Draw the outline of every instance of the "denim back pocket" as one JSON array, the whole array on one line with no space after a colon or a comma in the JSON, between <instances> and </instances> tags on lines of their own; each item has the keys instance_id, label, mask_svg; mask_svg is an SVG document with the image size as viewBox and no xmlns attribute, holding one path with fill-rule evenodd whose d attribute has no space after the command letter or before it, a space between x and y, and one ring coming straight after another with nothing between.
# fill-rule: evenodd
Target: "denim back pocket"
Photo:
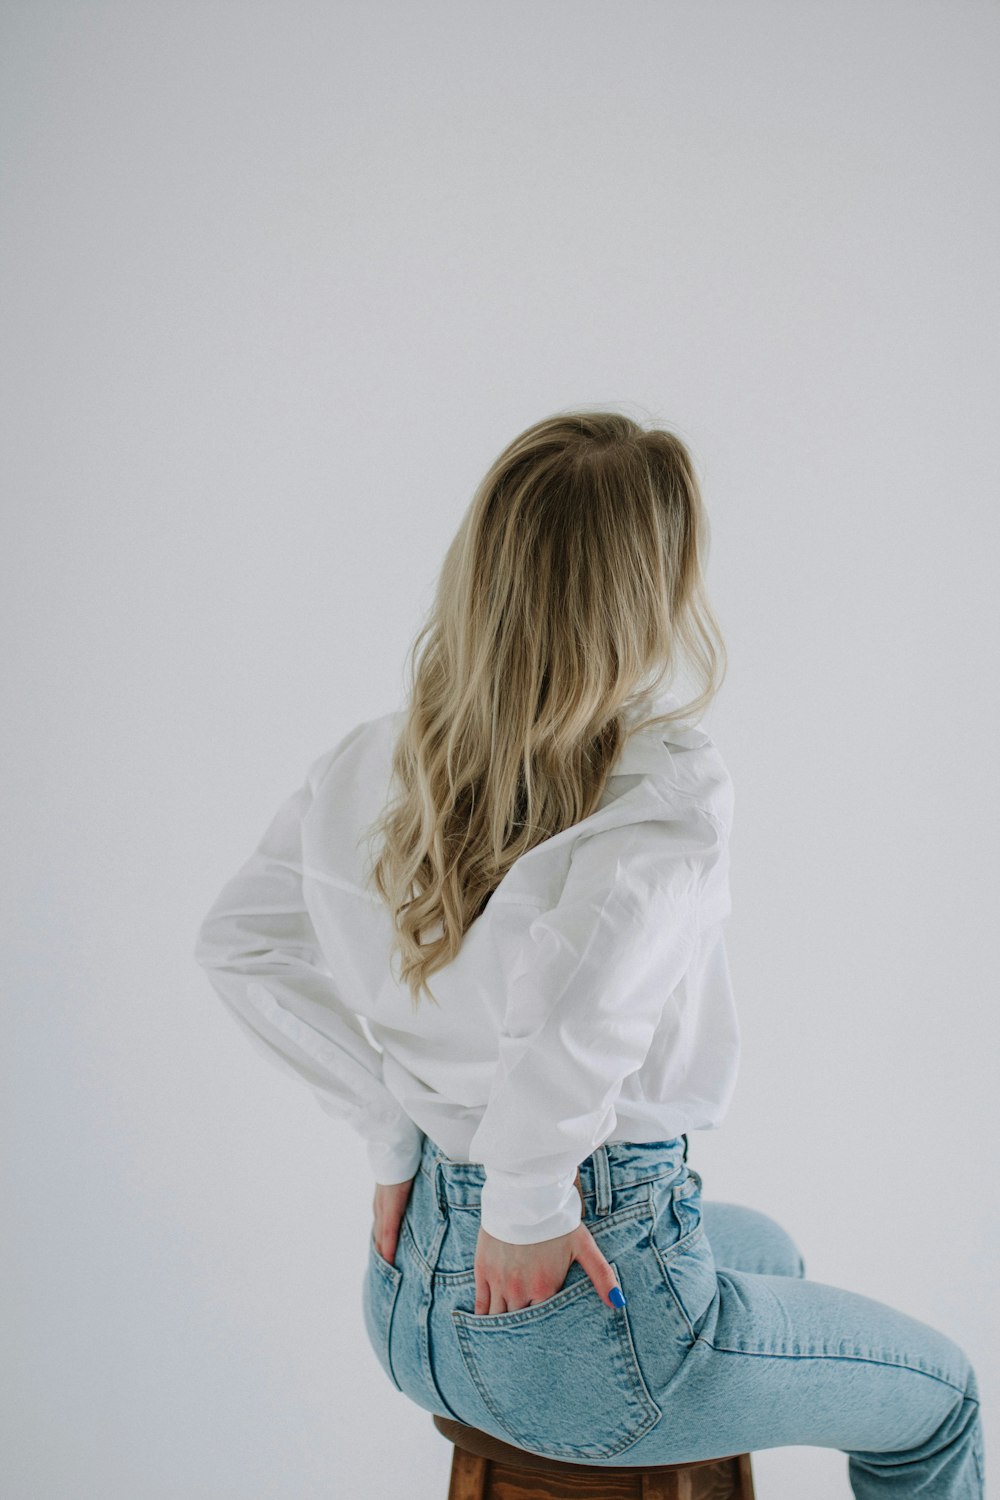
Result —
<instances>
[{"instance_id":1,"label":"denim back pocket","mask_svg":"<svg viewBox=\"0 0 1000 1500\"><path fill-rule=\"evenodd\" d=\"M362 1308L365 1327L370 1342L380 1364L398 1390L402 1389L393 1370L390 1354L390 1339L393 1315L402 1277L400 1269L382 1257L376 1246L373 1235L369 1235L368 1262L362 1290Z\"/></svg>"},{"instance_id":2,"label":"denim back pocket","mask_svg":"<svg viewBox=\"0 0 1000 1500\"><path fill-rule=\"evenodd\" d=\"M658 1213L653 1245L665 1282L673 1297L692 1342L697 1338L698 1332L717 1292L716 1266L713 1252L704 1232L701 1202L702 1178L690 1167L684 1179L670 1189L668 1201ZM669 1241L658 1233L662 1214L668 1215Z\"/></svg>"},{"instance_id":3,"label":"denim back pocket","mask_svg":"<svg viewBox=\"0 0 1000 1500\"><path fill-rule=\"evenodd\" d=\"M572 1262L564 1286L550 1298L514 1311L480 1315L460 1308L452 1311L460 1349L471 1379L496 1422L515 1444L548 1457L582 1461L607 1459L622 1452L652 1428L663 1415L644 1382L635 1353L626 1308L616 1309L605 1303L579 1262Z\"/></svg>"}]
</instances>

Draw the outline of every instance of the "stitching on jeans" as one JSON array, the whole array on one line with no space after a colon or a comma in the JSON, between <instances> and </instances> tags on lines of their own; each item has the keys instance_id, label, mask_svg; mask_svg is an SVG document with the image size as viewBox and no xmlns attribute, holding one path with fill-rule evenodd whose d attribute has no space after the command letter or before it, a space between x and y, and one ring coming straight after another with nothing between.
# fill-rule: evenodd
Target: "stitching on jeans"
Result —
<instances>
[{"instance_id":1,"label":"stitching on jeans","mask_svg":"<svg viewBox=\"0 0 1000 1500\"><path fill-rule=\"evenodd\" d=\"M627 1314L613 1318L625 1367L628 1389L623 1393L627 1404L631 1402L643 1412L642 1420L634 1433L635 1419L630 1418L627 1430L630 1435L616 1446L595 1442L569 1447L563 1443L554 1446L551 1451L567 1458L583 1454L598 1458L611 1458L631 1446L662 1418L662 1410L653 1398L644 1379L628 1326ZM523 1446L524 1435L514 1431L504 1419L493 1395L482 1380L466 1323L461 1319L455 1319L455 1326L463 1361L484 1403L504 1430L510 1434L516 1445ZM584 1289L594 1290L587 1278L582 1278L578 1288L582 1295ZM477 1316L473 1322L481 1323Z\"/></svg>"},{"instance_id":2,"label":"stitching on jeans","mask_svg":"<svg viewBox=\"0 0 1000 1500\"><path fill-rule=\"evenodd\" d=\"M664 1284L669 1292L686 1327L691 1338L696 1338L693 1326L675 1288L673 1281L665 1264L661 1253L654 1243L652 1248L660 1264Z\"/></svg>"},{"instance_id":3,"label":"stitching on jeans","mask_svg":"<svg viewBox=\"0 0 1000 1500\"><path fill-rule=\"evenodd\" d=\"M777 1350L768 1351L746 1349L715 1344L700 1334L695 1340L716 1352L754 1358L810 1359L842 1360L854 1363L869 1363L908 1370L935 1380L964 1395L966 1389L965 1385L958 1385L940 1372L922 1369L902 1359L873 1355L846 1355L827 1352L799 1353Z\"/></svg>"},{"instance_id":4,"label":"stitching on jeans","mask_svg":"<svg viewBox=\"0 0 1000 1500\"><path fill-rule=\"evenodd\" d=\"M700 1220L696 1227L665 1250L655 1247L664 1267L681 1253L699 1240L704 1234L704 1220Z\"/></svg>"},{"instance_id":5,"label":"stitching on jeans","mask_svg":"<svg viewBox=\"0 0 1000 1500\"><path fill-rule=\"evenodd\" d=\"M687 1329L692 1341L696 1341L695 1329L672 1278L670 1271L670 1264L689 1248L697 1243L704 1235L704 1221L700 1216L695 1227L683 1235L666 1250L661 1249L655 1242L653 1235L655 1223L655 1202L652 1184L648 1192L651 1230L650 1235L650 1245L659 1263L663 1280Z\"/></svg>"},{"instance_id":6,"label":"stitching on jeans","mask_svg":"<svg viewBox=\"0 0 1000 1500\"><path fill-rule=\"evenodd\" d=\"M704 1223L700 1219L695 1228L664 1251L654 1242L652 1226L650 1236L650 1245L659 1263L663 1279L692 1340L696 1339L695 1330L687 1311L674 1284L669 1265L678 1255L697 1242L704 1234ZM650 1217L651 1227L655 1222L652 1195L650 1190Z\"/></svg>"}]
</instances>

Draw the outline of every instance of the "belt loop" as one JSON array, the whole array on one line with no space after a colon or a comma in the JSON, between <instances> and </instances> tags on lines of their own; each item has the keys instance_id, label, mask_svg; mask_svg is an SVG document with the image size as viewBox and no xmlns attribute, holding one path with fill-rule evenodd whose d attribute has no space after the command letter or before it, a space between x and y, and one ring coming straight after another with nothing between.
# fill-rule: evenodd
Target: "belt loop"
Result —
<instances>
[{"instance_id":1,"label":"belt loop","mask_svg":"<svg viewBox=\"0 0 1000 1500\"><path fill-rule=\"evenodd\" d=\"M434 1189L437 1211L439 1219L444 1219L447 1215L447 1204L443 1172L443 1160L438 1154L434 1159L433 1176Z\"/></svg>"},{"instance_id":2,"label":"belt loop","mask_svg":"<svg viewBox=\"0 0 1000 1500\"><path fill-rule=\"evenodd\" d=\"M610 1213L612 1201L610 1173L607 1146L603 1143L594 1149L593 1156L596 1195L595 1212L598 1217Z\"/></svg>"}]
</instances>

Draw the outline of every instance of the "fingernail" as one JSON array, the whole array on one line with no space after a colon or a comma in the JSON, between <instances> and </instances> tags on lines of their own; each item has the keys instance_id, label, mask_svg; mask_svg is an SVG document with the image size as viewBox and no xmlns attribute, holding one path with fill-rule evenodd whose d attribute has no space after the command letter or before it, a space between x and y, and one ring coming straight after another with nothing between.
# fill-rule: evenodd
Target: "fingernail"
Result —
<instances>
[{"instance_id":1,"label":"fingernail","mask_svg":"<svg viewBox=\"0 0 1000 1500\"><path fill-rule=\"evenodd\" d=\"M626 1298L618 1285L612 1287L609 1294L610 1300L615 1307L624 1307L626 1304Z\"/></svg>"}]
</instances>

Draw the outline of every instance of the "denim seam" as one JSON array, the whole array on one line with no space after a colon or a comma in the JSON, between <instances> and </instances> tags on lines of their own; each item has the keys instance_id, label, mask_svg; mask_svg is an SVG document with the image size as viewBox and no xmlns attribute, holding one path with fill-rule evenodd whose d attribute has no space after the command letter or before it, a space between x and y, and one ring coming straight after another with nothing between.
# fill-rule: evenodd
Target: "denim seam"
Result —
<instances>
[{"instance_id":1,"label":"denim seam","mask_svg":"<svg viewBox=\"0 0 1000 1500\"><path fill-rule=\"evenodd\" d=\"M665 1268L673 1260L689 1247L697 1242L704 1234L704 1223L700 1220L696 1227L665 1250L654 1245L656 1252Z\"/></svg>"},{"instance_id":2,"label":"denim seam","mask_svg":"<svg viewBox=\"0 0 1000 1500\"><path fill-rule=\"evenodd\" d=\"M651 1184L648 1191L648 1211L650 1223L650 1245L659 1263L664 1283L692 1340L696 1340L695 1329L677 1291L670 1273L669 1264L677 1255L698 1241L704 1231L704 1223L700 1219L695 1228L676 1242L666 1252L657 1246L653 1237L656 1222L653 1189Z\"/></svg>"},{"instance_id":3,"label":"denim seam","mask_svg":"<svg viewBox=\"0 0 1000 1500\"><path fill-rule=\"evenodd\" d=\"M754 1358L766 1358L840 1360L856 1363L869 1363L908 1370L944 1384L967 1399L975 1402L975 1398L966 1396L966 1385L957 1385L942 1373L922 1369L902 1359L875 1355L850 1355L827 1352L800 1353L778 1350L753 1350L719 1345L700 1334L695 1341L718 1353L733 1354Z\"/></svg>"},{"instance_id":4,"label":"denim seam","mask_svg":"<svg viewBox=\"0 0 1000 1500\"><path fill-rule=\"evenodd\" d=\"M379 1346L384 1359L385 1366L396 1389L402 1392L402 1387L396 1375L391 1355L391 1337L397 1302L401 1284L402 1274L393 1263L385 1262L372 1238L369 1243L369 1259L382 1281L384 1288L382 1295L385 1300L377 1326L379 1334ZM376 1305L373 1297L372 1306L374 1315Z\"/></svg>"},{"instance_id":5,"label":"denim seam","mask_svg":"<svg viewBox=\"0 0 1000 1500\"><path fill-rule=\"evenodd\" d=\"M410 1225L406 1217L401 1220L398 1239L400 1243L405 1237L409 1249L417 1261L425 1270L430 1271L430 1265L417 1244ZM397 1254L399 1248L397 1243Z\"/></svg>"},{"instance_id":6,"label":"denim seam","mask_svg":"<svg viewBox=\"0 0 1000 1500\"><path fill-rule=\"evenodd\" d=\"M680 1299L662 1255L654 1243L652 1247L659 1262L664 1283L692 1340L695 1340L695 1331L690 1319Z\"/></svg>"}]
</instances>

